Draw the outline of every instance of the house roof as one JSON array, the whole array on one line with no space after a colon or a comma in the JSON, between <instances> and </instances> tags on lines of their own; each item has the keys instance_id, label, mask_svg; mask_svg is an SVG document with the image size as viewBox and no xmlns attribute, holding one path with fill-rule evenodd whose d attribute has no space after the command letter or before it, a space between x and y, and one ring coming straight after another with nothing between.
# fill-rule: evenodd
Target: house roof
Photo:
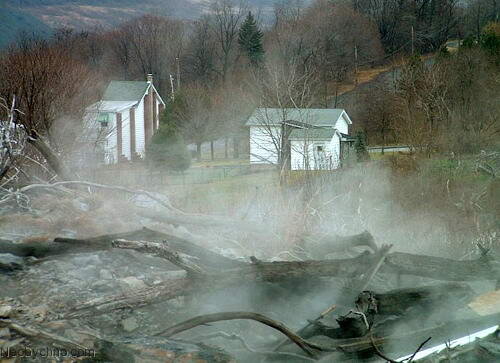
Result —
<instances>
[{"instance_id":1,"label":"house roof","mask_svg":"<svg viewBox=\"0 0 500 363\"><path fill-rule=\"evenodd\" d=\"M290 132L289 140L331 140L337 131L336 129L330 128L311 128L307 129L295 129Z\"/></svg>"},{"instance_id":2,"label":"house roof","mask_svg":"<svg viewBox=\"0 0 500 363\"><path fill-rule=\"evenodd\" d=\"M111 81L108 86L103 96L102 101L140 101L143 97L147 91L150 83L143 81Z\"/></svg>"},{"instance_id":3,"label":"house roof","mask_svg":"<svg viewBox=\"0 0 500 363\"><path fill-rule=\"evenodd\" d=\"M149 87L152 87L156 94L160 102L165 106L165 103L156 89L153 83L145 81L111 81L108 86L102 98L101 102L118 102L133 101L136 103L140 102L149 90Z\"/></svg>"},{"instance_id":4,"label":"house roof","mask_svg":"<svg viewBox=\"0 0 500 363\"><path fill-rule=\"evenodd\" d=\"M88 111L93 112L120 112L124 110L128 109L134 106L138 102L136 101L101 101L94 104L87 109Z\"/></svg>"},{"instance_id":5,"label":"house roof","mask_svg":"<svg viewBox=\"0 0 500 363\"><path fill-rule=\"evenodd\" d=\"M338 119L344 114L348 123L352 123L344 109L321 109L279 108L257 108L247 121L245 126L276 125L280 125L284 121L293 121L319 127L334 127Z\"/></svg>"}]
</instances>

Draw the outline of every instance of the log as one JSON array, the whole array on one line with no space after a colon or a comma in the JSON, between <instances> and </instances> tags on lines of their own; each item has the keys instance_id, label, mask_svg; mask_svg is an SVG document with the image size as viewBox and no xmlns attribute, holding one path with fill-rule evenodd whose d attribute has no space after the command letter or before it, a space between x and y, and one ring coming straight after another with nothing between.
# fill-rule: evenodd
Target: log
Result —
<instances>
[{"instance_id":1,"label":"log","mask_svg":"<svg viewBox=\"0 0 500 363\"><path fill-rule=\"evenodd\" d=\"M351 293L356 294L366 289L373 276L377 273L385 259L385 258L392 246L391 244L387 246L382 246L381 249L377 251L378 259L374 265L369 267L363 275L358 278L352 283L353 287L349 290L347 294L343 294L338 300L338 303L343 304L352 299ZM345 337L351 337L362 336L369 328L369 324L367 324L363 321L359 321L359 315L355 315L358 321L349 328L350 330L354 325L357 328L352 332L347 332L344 330ZM296 333L301 336L309 330L310 326L316 324L330 312L331 306L316 318L300 329ZM340 317L338 321L341 326L345 323L349 326L348 322L352 320L352 318L345 317ZM274 351L278 350L287 343L287 341L283 341L275 347Z\"/></svg>"},{"instance_id":2,"label":"log","mask_svg":"<svg viewBox=\"0 0 500 363\"><path fill-rule=\"evenodd\" d=\"M174 250L197 258L203 265L220 270L241 269L235 273L254 274L257 270L254 266L222 256L184 239L145 228L130 232L100 236L83 240L79 239L57 238L53 242L45 243L33 243L19 244L6 241L0 241L0 253L10 253L22 257L33 256L39 258L70 253L84 252L110 249L113 240L120 239L158 242L167 241L168 245ZM466 261L460 261L439 257L394 252L386 255L384 262L380 267L379 272L411 275L430 278L445 281L461 281L500 280L500 261L482 258ZM259 275L266 281L275 281L280 279L313 277L353 277L363 275L366 271L366 266L376 266L377 255L366 252L357 257L337 260L280 262L263 262L258 264Z\"/></svg>"},{"instance_id":3,"label":"log","mask_svg":"<svg viewBox=\"0 0 500 363\"><path fill-rule=\"evenodd\" d=\"M481 258L474 260L468 260L460 261L439 257L409 254L407 253L395 252L387 255L385 263L381 271L432 278L433 279L447 281L463 281L486 280L496 280L500 278L500 261Z\"/></svg>"},{"instance_id":4,"label":"log","mask_svg":"<svg viewBox=\"0 0 500 363\"><path fill-rule=\"evenodd\" d=\"M372 235L368 231L364 231L361 233L349 236L341 236L334 234L311 234L303 236L301 246L313 259L322 258L326 255L356 247L367 247L373 251L371 252L377 252L378 248Z\"/></svg>"},{"instance_id":5,"label":"log","mask_svg":"<svg viewBox=\"0 0 500 363\"><path fill-rule=\"evenodd\" d=\"M112 249L112 241L119 239L133 240L137 241L144 240L158 242L166 241L171 248L178 252L192 256L200 261L204 266L220 270L239 267L245 263L222 256L185 239L149 229L144 228L136 231L106 235L85 239L59 238L55 238L53 242L43 242L15 243L11 241L4 240L0 240L0 253L9 253L21 257L30 257L43 258L53 256L58 256L70 253L78 253Z\"/></svg>"},{"instance_id":6,"label":"log","mask_svg":"<svg viewBox=\"0 0 500 363\"><path fill-rule=\"evenodd\" d=\"M130 249L140 252L146 253L150 253L167 260L184 270L193 278L202 277L202 273L206 273L202 268L192 261L193 257L186 255L182 255L175 251L171 250L165 241L161 243L159 242L131 241L121 239L112 241L113 248Z\"/></svg>"},{"instance_id":7,"label":"log","mask_svg":"<svg viewBox=\"0 0 500 363\"><path fill-rule=\"evenodd\" d=\"M20 257L30 257L43 258L43 257L60 255L73 252L78 252L83 250L74 246L64 246L57 243L51 242L37 242L19 243L15 243L10 241L0 240L0 254L4 253L8 253Z\"/></svg>"},{"instance_id":8,"label":"log","mask_svg":"<svg viewBox=\"0 0 500 363\"><path fill-rule=\"evenodd\" d=\"M441 319L447 319L455 311L466 306L474 299L474 292L468 284L458 283L446 283L438 285L424 286L415 288L397 289L384 293L378 293L370 291L364 291L360 293L355 302L356 309L336 319L340 327L329 327L323 324L317 324L315 328L300 336L307 338L317 335L324 335L334 339L345 338L355 338L364 336L375 327L376 331L385 333L392 331L393 327L403 324L409 326L415 323L419 325L426 323L432 315L438 314ZM390 315L391 319L383 320Z\"/></svg>"},{"instance_id":9,"label":"log","mask_svg":"<svg viewBox=\"0 0 500 363\"><path fill-rule=\"evenodd\" d=\"M97 250L102 249L111 249L113 241L121 239L135 241L162 242L166 242L171 249L177 252L191 256L199 261L203 265L207 267L219 270L239 267L245 265L245 263L225 257L209 250L185 239L143 227L142 229L130 232L105 235L83 240L63 238L56 238L54 242L69 244L76 246L89 246L89 248Z\"/></svg>"},{"instance_id":10,"label":"log","mask_svg":"<svg viewBox=\"0 0 500 363\"><path fill-rule=\"evenodd\" d=\"M148 288L131 292L130 295L124 294L103 297L81 304L68 314L74 318L93 315L127 307L142 306L161 301L165 301L180 296L203 292L210 290L243 284L250 282L281 282L293 279L302 279L322 277L355 277L366 272L365 266L375 266L381 258L376 254L365 253L352 259L317 261L303 261L261 262L250 264L246 264L239 268L227 269L213 273L207 273L194 279L184 278L169 280L152 288ZM485 266L481 276L467 275L468 270L462 275L463 280L480 278L484 276L491 277L491 273ZM467 266L467 262L475 264L475 261L456 261L443 259L449 264L456 263ZM446 266L444 262L441 273L436 279L446 279ZM459 275L453 274L451 277L455 278Z\"/></svg>"}]
</instances>

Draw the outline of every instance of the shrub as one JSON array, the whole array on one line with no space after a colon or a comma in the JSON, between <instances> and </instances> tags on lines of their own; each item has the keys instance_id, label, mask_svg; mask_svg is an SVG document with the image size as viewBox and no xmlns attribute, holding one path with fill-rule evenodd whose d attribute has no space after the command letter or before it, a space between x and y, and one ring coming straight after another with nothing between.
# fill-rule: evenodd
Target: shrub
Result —
<instances>
[{"instance_id":1,"label":"shrub","mask_svg":"<svg viewBox=\"0 0 500 363\"><path fill-rule=\"evenodd\" d=\"M186 145L182 136L171 127L162 126L153 137L146 150L146 154L148 165L150 169L170 170L177 171L183 171L189 168L191 163L191 155Z\"/></svg>"}]
</instances>

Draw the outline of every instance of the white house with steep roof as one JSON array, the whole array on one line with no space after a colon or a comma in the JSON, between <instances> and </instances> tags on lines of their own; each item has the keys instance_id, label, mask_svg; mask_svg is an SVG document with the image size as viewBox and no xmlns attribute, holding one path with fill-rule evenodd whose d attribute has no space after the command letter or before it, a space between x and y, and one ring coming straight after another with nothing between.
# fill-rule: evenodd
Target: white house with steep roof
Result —
<instances>
[{"instance_id":1,"label":"white house with steep roof","mask_svg":"<svg viewBox=\"0 0 500 363\"><path fill-rule=\"evenodd\" d=\"M339 168L344 144L351 141L349 137L349 126L353 123L344 109L310 109L288 108L257 108L247 121L245 126L249 127L250 141L250 164L266 164L279 165L281 154L284 159L284 163L292 170L331 170Z\"/></svg>"},{"instance_id":2,"label":"white house with steep roof","mask_svg":"<svg viewBox=\"0 0 500 363\"><path fill-rule=\"evenodd\" d=\"M99 128L97 134L102 135L101 139L104 156L104 163L113 164L123 161L132 161L144 157L146 146L155 132L159 127L159 115L165 107L165 103L154 86L152 75L148 75L146 81L111 81L108 86L101 100L88 108L87 119L91 119L93 127Z\"/></svg>"}]
</instances>

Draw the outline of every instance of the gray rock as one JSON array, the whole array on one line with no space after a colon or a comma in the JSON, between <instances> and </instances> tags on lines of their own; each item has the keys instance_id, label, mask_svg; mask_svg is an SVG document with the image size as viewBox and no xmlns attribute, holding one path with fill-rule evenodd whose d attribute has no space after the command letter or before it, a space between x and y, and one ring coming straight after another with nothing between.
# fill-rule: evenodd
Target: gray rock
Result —
<instances>
[{"instance_id":1,"label":"gray rock","mask_svg":"<svg viewBox=\"0 0 500 363\"><path fill-rule=\"evenodd\" d=\"M135 195L129 199L135 206L145 208L151 209L157 211L164 211L165 207L161 204L145 195ZM162 194L157 193L153 192L150 192L151 195L168 205L170 204L168 197Z\"/></svg>"},{"instance_id":2,"label":"gray rock","mask_svg":"<svg viewBox=\"0 0 500 363\"><path fill-rule=\"evenodd\" d=\"M89 203L87 202L82 198L77 198L79 199L74 199L72 204L75 208L85 212L87 212L89 211L91 207Z\"/></svg>"},{"instance_id":3,"label":"gray rock","mask_svg":"<svg viewBox=\"0 0 500 363\"><path fill-rule=\"evenodd\" d=\"M95 293L109 293L115 291L116 293L116 289L119 289L119 285L118 287L114 280L100 280L98 281L97 281L91 285L91 290Z\"/></svg>"},{"instance_id":4,"label":"gray rock","mask_svg":"<svg viewBox=\"0 0 500 363\"><path fill-rule=\"evenodd\" d=\"M7 318L11 317L11 316L13 312L13 307L9 305L1 305L0 308L0 318Z\"/></svg>"},{"instance_id":5,"label":"gray rock","mask_svg":"<svg viewBox=\"0 0 500 363\"><path fill-rule=\"evenodd\" d=\"M495 342L483 341L482 341L478 343L480 347L486 350L494 356L496 357L500 357L500 344Z\"/></svg>"},{"instance_id":6,"label":"gray rock","mask_svg":"<svg viewBox=\"0 0 500 363\"><path fill-rule=\"evenodd\" d=\"M98 255L94 254L82 254L74 257L70 260L68 261L75 265L85 267L90 266L88 265L94 266L102 263Z\"/></svg>"},{"instance_id":7,"label":"gray rock","mask_svg":"<svg viewBox=\"0 0 500 363\"><path fill-rule=\"evenodd\" d=\"M121 321L121 324L124 330L128 332L131 332L139 328L139 325L136 318L134 317L130 317Z\"/></svg>"},{"instance_id":8,"label":"gray rock","mask_svg":"<svg viewBox=\"0 0 500 363\"><path fill-rule=\"evenodd\" d=\"M134 289L142 289L147 287L145 283L141 280L134 276L131 276L119 279L120 284L125 288Z\"/></svg>"},{"instance_id":9,"label":"gray rock","mask_svg":"<svg viewBox=\"0 0 500 363\"><path fill-rule=\"evenodd\" d=\"M99 272L99 276L101 279L108 280L113 279L113 275L112 274L109 270L103 269L102 268Z\"/></svg>"},{"instance_id":10,"label":"gray rock","mask_svg":"<svg viewBox=\"0 0 500 363\"><path fill-rule=\"evenodd\" d=\"M76 238L77 234L77 232L73 230L67 229L62 229L61 231L61 235L68 238Z\"/></svg>"},{"instance_id":11,"label":"gray rock","mask_svg":"<svg viewBox=\"0 0 500 363\"><path fill-rule=\"evenodd\" d=\"M0 338L4 338L9 339L11 335L10 334L10 330L7 328L2 328L4 329L0 329Z\"/></svg>"},{"instance_id":12,"label":"gray rock","mask_svg":"<svg viewBox=\"0 0 500 363\"><path fill-rule=\"evenodd\" d=\"M0 270L4 270L11 271L15 270L20 269L24 266L24 262L23 258L10 254L6 253L8 254L0 254Z\"/></svg>"}]
</instances>

